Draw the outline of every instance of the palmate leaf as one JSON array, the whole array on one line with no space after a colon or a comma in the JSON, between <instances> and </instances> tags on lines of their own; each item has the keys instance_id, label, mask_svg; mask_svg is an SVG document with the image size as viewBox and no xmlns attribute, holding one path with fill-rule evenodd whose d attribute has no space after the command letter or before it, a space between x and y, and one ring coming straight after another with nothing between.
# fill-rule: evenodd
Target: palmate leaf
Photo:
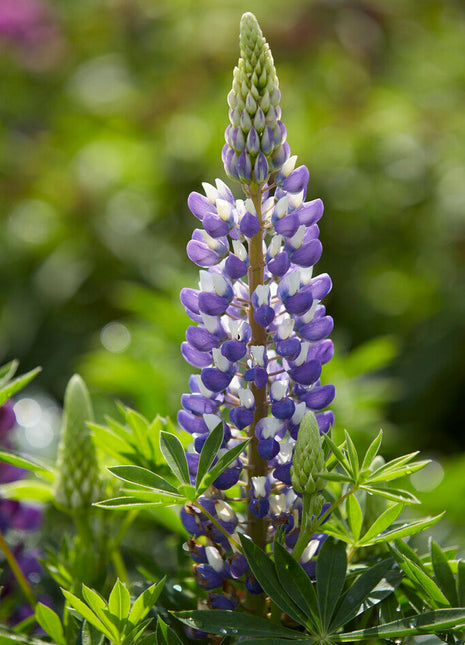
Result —
<instances>
[{"instance_id":1,"label":"palmate leaf","mask_svg":"<svg viewBox=\"0 0 465 645\"><path fill-rule=\"evenodd\" d=\"M330 627L331 631L335 631L354 618L359 612L360 608L373 590L385 576L392 567L394 560L390 558L376 564L360 575L355 581L346 593L342 596L342 600L332 621Z\"/></svg>"},{"instance_id":2,"label":"palmate leaf","mask_svg":"<svg viewBox=\"0 0 465 645\"><path fill-rule=\"evenodd\" d=\"M208 633L235 636L249 636L268 639L275 637L281 637L294 640L302 639L302 634L298 632L273 623L270 621L247 614L233 611L219 610L193 610L174 613L175 617L185 624L195 629Z\"/></svg>"},{"instance_id":3,"label":"palmate leaf","mask_svg":"<svg viewBox=\"0 0 465 645\"><path fill-rule=\"evenodd\" d=\"M332 634L331 639L337 642L366 641L371 638L387 638L391 639L405 637L411 637L417 635L434 634L439 632L461 630L465 622L465 608L451 608L449 609L442 609L403 619L394 621L375 627L343 634Z\"/></svg>"},{"instance_id":4,"label":"palmate leaf","mask_svg":"<svg viewBox=\"0 0 465 645\"><path fill-rule=\"evenodd\" d=\"M264 590L276 604L294 620L304 626L308 626L309 622L305 614L299 608L289 596L279 580L274 563L267 555L248 538L241 534L240 537L243 552L247 559L254 575L261 586Z\"/></svg>"}]
</instances>

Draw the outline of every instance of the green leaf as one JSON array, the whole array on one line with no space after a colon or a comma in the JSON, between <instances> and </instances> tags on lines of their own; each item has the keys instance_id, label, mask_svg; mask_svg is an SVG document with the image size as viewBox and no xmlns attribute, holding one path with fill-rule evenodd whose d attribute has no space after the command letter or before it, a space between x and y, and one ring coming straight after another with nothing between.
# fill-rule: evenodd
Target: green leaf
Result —
<instances>
[{"instance_id":1,"label":"green leaf","mask_svg":"<svg viewBox=\"0 0 465 645\"><path fill-rule=\"evenodd\" d=\"M197 472L196 481L196 487L199 488L205 475L210 468L219 450L224 437L223 422L220 422L210 433L205 442L201 450Z\"/></svg>"},{"instance_id":2,"label":"green leaf","mask_svg":"<svg viewBox=\"0 0 465 645\"><path fill-rule=\"evenodd\" d=\"M0 645L10 645L18 643L29 645L50 645L50 643L45 641L34 638L33 637L11 631L8 629L0 625Z\"/></svg>"},{"instance_id":3,"label":"green leaf","mask_svg":"<svg viewBox=\"0 0 465 645\"><path fill-rule=\"evenodd\" d=\"M66 645L66 640L60 618L54 611L47 606L39 602L36 606L35 611L35 616L38 623L42 628L53 640L58 645Z\"/></svg>"},{"instance_id":4,"label":"green leaf","mask_svg":"<svg viewBox=\"0 0 465 645\"><path fill-rule=\"evenodd\" d=\"M358 542L360 536L363 520L363 516L361 508L357 498L354 493L348 497L346 501L348 521L353 537L354 543Z\"/></svg>"},{"instance_id":5,"label":"green leaf","mask_svg":"<svg viewBox=\"0 0 465 645\"><path fill-rule=\"evenodd\" d=\"M6 498L19 501L26 500L31 500L43 503L50 502L53 498L53 492L50 483L31 479L24 479L15 481L5 484L0 485L0 497Z\"/></svg>"},{"instance_id":6,"label":"green leaf","mask_svg":"<svg viewBox=\"0 0 465 645\"><path fill-rule=\"evenodd\" d=\"M130 628L128 633L124 637L122 641L121 645L139 645L141 636L150 624L152 622L152 618L149 618ZM152 637L153 640L153 634Z\"/></svg>"},{"instance_id":7,"label":"green leaf","mask_svg":"<svg viewBox=\"0 0 465 645\"><path fill-rule=\"evenodd\" d=\"M129 615L129 622L133 625L135 625L143 619L149 612L155 604L160 595L166 580L165 576L160 582L153 584L137 597Z\"/></svg>"},{"instance_id":8,"label":"green leaf","mask_svg":"<svg viewBox=\"0 0 465 645\"><path fill-rule=\"evenodd\" d=\"M15 359L1 366L0 367L0 391L12 378L16 372L19 365L19 361Z\"/></svg>"},{"instance_id":9,"label":"green leaf","mask_svg":"<svg viewBox=\"0 0 465 645\"><path fill-rule=\"evenodd\" d=\"M448 599L451 606L459 606L459 602L457 592L455 580L446 555L443 552L439 546L431 539L431 555L435 579L442 591Z\"/></svg>"},{"instance_id":10,"label":"green leaf","mask_svg":"<svg viewBox=\"0 0 465 645\"><path fill-rule=\"evenodd\" d=\"M465 606L465 561L459 560L457 564L457 594L460 607L461 606Z\"/></svg>"},{"instance_id":11,"label":"green leaf","mask_svg":"<svg viewBox=\"0 0 465 645\"><path fill-rule=\"evenodd\" d=\"M294 631L273 623L267 620L243 613L233 611L219 610L195 610L174 613L175 617L185 624L195 629L209 633L236 636L250 636L266 638L280 636L294 640L302 637L301 633Z\"/></svg>"},{"instance_id":12,"label":"green leaf","mask_svg":"<svg viewBox=\"0 0 465 645\"><path fill-rule=\"evenodd\" d=\"M88 427L92 433L97 447L101 450L117 459L121 460L121 455L128 452L132 448L121 436L116 434L110 429L102 425L91 422L87 422Z\"/></svg>"},{"instance_id":13,"label":"green leaf","mask_svg":"<svg viewBox=\"0 0 465 645\"><path fill-rule=\"evenodd\" d=\"M113 510L127 510L148 509L155 508L163 504L177 504L181 498L178 497L168 498L168 496L160 497L159 501L154 501L150 502L140 501L134 497L126 496L128 497L123 497L113 498L92 504L95 506Z\"/></svg>"},{"instance_id":14,"label":"green leaf","mask_svg":"<svg viewBox=\"0 0 465 645\"><path fill-rule=\"evenodd\" d=\"M346 458L342 450L345 444L343 443L338 447L337 445L328 434L324 434L324 440L329 444L332 451L341 466L349 473L350 469Z\"/></svg>"},{"instance_id":15,"label":"green leaf","mask_svg":"<svg viewBox=\"0 0 465 645\"><path fill-rule=\"evenodd\" d=\"M449 602L438 586L431 577L427 574L417 565L411 561L404 559L401 563L401 567L407 576L415 585L418 591L420 591L427 596L429 605L431 601L440 607L449 606Z\"/></svg>"},{"instance_id":16,"label":"green leaf","mask_svg":"<svg viewBox=\"0 0 465 645\"><path fill-rule=\"evenodd\" d=\"M219 458L216 464L205 475L201 486L197 488L197 494L199 495L203 493L225 469L231 465L248 446L250 439L248 439L229 450Z\"/></svg>"},{"instance_id":17,"label":"green leaf","mask_svg":"<svg viewBox=\"0 0 465 645\"><path fill-rule=\"evenodd\" d=\"M362 464L361 469L362 471L369 468L373 460L378 453L382 442L383 435L383 431L380 430L376 438L372 442L368 448L365 454Z\"/></svg>"},{"instance_id":18,"label":"green leaf","mask_svg":"<svg viewBox=\"0 0 465 645\"><path fill-rule=\"evenodd\" d=\"M101 632L111 641L117 639L118 634L108 629L97 616L93 613L89 607L73 594L62 588L62 592L70 606L74 609L86 620Z\"/></svg>"},{"instance_id":19,"label":"green leaf","mask_svg":"<svg viewBox=\"0 0 465 645\"><path fill-rule=\"evenodd\" d=\"M319 615L317 599L314 587L308 576L300 565L282 545L275 541L274 544L274 556L277 574L279 581L290 597L311 621L314 628L318 630L319 624Z\"/></svg>"},{"instance_id":20,"label":"green leaf","mask_svg":"<svg viewBox=\"0 0 465 645\"><path fill-rule=\"evenodd\" d=\"M27 470L34 473L39 477L49 482L53 482L54 478L54 474L53 471L43 464L38 461L12 451L0 450L0 462L4 462Z\"/></svg>"},{"instance_id":21,"label":"green leaf","mask_svg":"<svg viewBox=\"0 0 465 645\"><path fill-rule=\"evenodd\" d=\"M294 620L302 625L307 626L308 621L305 615L299 608L290 598L283 587L276 572L275 566L271 559L258 547L249 539L241 534L240 538L244 554L248 561L251 569L257 580L264 590L276 604Z\"/></svg>"},{"instance_id":22,"label":"green leaf","mask_svg":"<svg viewBox=\"0 0 465 645\"><path fill-rule=\"evenodd\" d=\"M359 546L366 546L369 544L373 544L373 540L384 531L395 521L402 511L404 505L401 503L397 503L386 509L375 521L359 541Z\"/></svg>"},{"instance_id":23,"label":"green leaf","mask_svg":"<svg viewBox=\"0 0 465 645\"><path fill-rule=\"evenodd\" d=\"M128 617L131 604L129 591L123 583L118 578L114 585L109 597L108 606L110 613L115 616L121 621Z\"/></svg>"},{"instance_id":24,"label":"green leaf","mask_svg":"<svg viewBox=\"0 0 465 645\"><path fill-rule=\"evenodd\" d=\"M425 460L412 463L408 463L418 454L418 450L390 461L374 471L369 477L367 481L369 483L381 482L388 481L408 475L419 470L432 461L430 460Z\"/></svg>"},{"instance_id":25,"label":"green leaf","mask_svg":"<svg viewBox=\"0 0 465 645\"><path fill-rule=\"evenodd\" d=\"M340 597L345 581L347 562L346 549L343 543L334 541L332 538L328 538L324 543L319 553L316 568L316 579L317 595L321 621L323 629L326 629L329 625L337 603Z\"/></svg>"},{"instance_id":26,"label":"green leaf","mask_svg":"<svg viewBox=\"0 0 465 645\"><path fill-rule=\"evenodd\" d=\"M359 476L360 466L358 454L354 443L347 430L344 430L345 436L346 450L348 457L350 469L352 474L355 481L357 481Z\"/></svg>"},{"instance_id":27,"label":"green leaf","mask_svg":"<svg viewBox=\"0 0 465 645\"><path fill-rule=\"evenodd\" d=\"M374 544L381 543L390 540L395 540L418 533L435 524L442 518L445 513L444 512L435 517L404 524L401 526L385 532L377 538L373 539L371 543Z\"/></svg>"},{"instance_id":28,"label":"green leaf","mask_svg":"<svg viewBox=\"0 0 465 645\"><path fill-rule=\"evenodd\" d=\"M407 504L420 504L420 502L413 494L408 491L399 489L387 488L382 488L381 486L364 484L360 486L360 489L367 491L369 493L380 496L393 501L400 502Z\"/></svg>"},{"instance_id":29,"label":"green leaf","mask_svg":"<svg viewBox=\"0 0 465 645\"><path fill-rule=\"evenodd\" d=\"M170 628L159 616L157 624L156 635L157 640L156 641L157 645L183 645L182 642L172 628Z\"/></svg>"},{"instance_id":30,"label":"green leaf","mask_svg":"<svg viewBox=\"0 0 465 645\"><path fill-rule=\"evenodd\" d=\"M174 474L181 483L190 484L190 479L187 460L183 446L177 437L173 434L161 430L160 435L160 449L166 461Z\"/></svg>"},{"instance_id":31,"label":"green leaf","mask_svg":"<svg viewBox=\"0 0 465 645\"><path fill-rule=\"evenodd\" d=\"M42 370L38 367L6 384L8 385L4 385L0 391L0 406L4 404L12 395L23 388Z\"/></svg>"},{"instance_id":32,"label":"green leaf","mask_svg":"<svg viewBox=\"0 0 465 645\"><path fill-rule=\"evenodd\" d=\"M248 639L243 643L246 645L290 645L290 643L299 643L307 645L313 645L322 641L311 638L302 639L302 638L291 640L287 638L273 638L267 637L265 638L254 638Z\"/></svg>"},{"instance_id":33,"label":"green leaf","mask_svg":"<svg viewBox=\"0 0 465 645\"><path fill-rule=\"evenodd\" d=\"M353 478L349 475L341 473L333 472L328 472L323 472L315 474L317 476L330 481L343 482L349 482L347 483L353 482Z\"/></svg>"},{"instance_id":34,"label":"green leaf","mask_svg":"<svg viewBox=\"0 0 465 645\"><path fill-rule=\"evenodd\" d=\"M379 562L360 575L345 594L334 618L331 623L330 630L335 631L351 620L357 615L362 604L391 568L394 561L391 557L390 559Z\"/></svg>"},{"instance_id":35,"label":"green leaf","mask_svg":"<svg viewBox=\"0 0 465 645\"><path fill-rule=\"evenodd\" d=\"M362 641L373 637L386 638L390 639L425 634L434 634L445 630L449 630L460 627L465 621L465 609L461 608L452 608L450 609L441 609L404 619L390 622L380 626L343 634L332 634L331 639L338 642Z\"/></svg>"},{"instance_id":36,"label":"green leaf","mask_svg":"<svg viewBox=\"0 0 465 645\"><path fill-rule=\"evenodd\" d=\"M109 620L108 616L106 612L107 608L107 604L104 598L97 592L84 584L82 586L82 595L84 600L89 607L92 607L92 609L99 619L111 630L113 627L113 622Z\"/></svg>"},{"instance_id":37,"label":"green leaf","mask_svg":"<svg viewBox=\"0 0 465 645\"><path fill-rule=\"evenodd\" d=\"M173 494L179 494L177 488L155 473L145 468L139 466L125 465L119 465L106 468L119 479L145 487Z\"/></svg>"}]
</instances>

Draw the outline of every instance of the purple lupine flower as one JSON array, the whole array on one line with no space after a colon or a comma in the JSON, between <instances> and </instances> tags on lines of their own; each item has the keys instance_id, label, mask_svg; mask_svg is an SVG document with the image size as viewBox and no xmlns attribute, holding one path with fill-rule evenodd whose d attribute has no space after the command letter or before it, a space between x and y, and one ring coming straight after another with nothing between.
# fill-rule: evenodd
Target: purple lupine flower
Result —
<instances>
[{"instance_id":1,"label":"purple lupine flower","mask_svg":"<svg viewBox=\"0 0 465 645\"><path fill-rule=\"evenodd\" d=\"M252 440L248 455L243 454L215 481L200 503L221 522L218 504L225 503L225 491L237 484L242 485L249 523L262 522L286 532L286 545L291 549L298 539L302 517L302 498L292 488L293 455L302 420L309 411L315 413L320 435L327 433L335 418L327 408L335 397L335 386L321 383L322 366L332 358L333 345L329 337L334 323L321 302L333 287L328 274L315 275L315 267L322 254L318 223L323 213L323 203L318 197L305 202L310 171L291 156L279 105L280 94L271 53L253 14L244 15L241 22L241 56L228 97L230 124L226 130L222 157L227 175L239 181L246 195L235 199L230 189L218 178L214 185L203 183L205 195L195 192L188 198L188 206L203 228L196 228L187 247L188 257L201 268L198 289L186 288L181 291L181 301L191 319L181 351L187 362L200 371L189 378L190 393L182 395L178 421L183 429L192 434L194 450L200 452L210 432L222 421L225 437L220 451L228 450L247 437ZM243 579L250 593L261 593L261 587L250 572L246 559L236 552L237 514L233 511L235 522L221 523L231 539L226 538L192 503L181 512L184 527L194 536L204 535L226 558L219 571L195 552L195 575L200 585L211 590L222 578ZM198 458L192 453L187 456L192 479Z\"/></svg>"}]
</instances>

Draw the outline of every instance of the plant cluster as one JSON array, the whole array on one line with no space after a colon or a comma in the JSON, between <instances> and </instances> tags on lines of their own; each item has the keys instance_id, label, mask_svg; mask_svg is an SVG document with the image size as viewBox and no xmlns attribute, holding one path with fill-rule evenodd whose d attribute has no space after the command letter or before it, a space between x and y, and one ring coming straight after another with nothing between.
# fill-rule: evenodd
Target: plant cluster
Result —
<instances>
[{"instance_id":1,"label":"plant cluster","mask_svg":"<svg viewBox=\"0 0 465 645\"><path fill-rule=\"evenodd\" d=\"M11 629L0 628L0 642L66 645L150 645L177 645L191 639L208 639L211 644L242 642L280 645L291 642L325 645L342 642L400 641L430 634L449 644L465 642L465 566L452 549L443 549L431 539L429 553L415 552L409 538L435 524L441 516L422 518L408 512L420 504L404 481L429 463L411 453L386 462L380 454L382 431L360 455L349 432L340 444L331 433L335 415L327 409L335 395L335 386L321 382L323 366L333 358L332 319L321 302L332 287L328 274L313 275L322 250L317 223L324 212L321 199L306 200L309 173L291 154L281 116L279 87L271 51L253 14L247 12L241 19L240 40L241 54L228 98L230 123L222 156L227 175L239 182L246 198L236 198L224 181L204 185L205 196L194 191L187 203L202 227L195 230L186 252L201 269L198 289L183 288L180 299L192 321L180 350L188 363L201 372L190 376L188 393L182 395L178 432L170 421L158 417L151 423L134 410L120 406L123 421L95 422L87 386L77 374L67 385L58 457L53 467L7 449L0 452L2 462L31 471L35 478L1 486L4 497L48 501L59 513L67 515L71 532L43 556L43 565L63 592L62 608L39 602L3 537L0 545L35 615ZM181 537L194 565L171 582L151 568L150 558L136 550L125 560L121 542L146 517ZM2 404L35 374L11 381L12 365L3 369ZM33 634L36 621L42 633Z\"/></svg>"}]
</instances>

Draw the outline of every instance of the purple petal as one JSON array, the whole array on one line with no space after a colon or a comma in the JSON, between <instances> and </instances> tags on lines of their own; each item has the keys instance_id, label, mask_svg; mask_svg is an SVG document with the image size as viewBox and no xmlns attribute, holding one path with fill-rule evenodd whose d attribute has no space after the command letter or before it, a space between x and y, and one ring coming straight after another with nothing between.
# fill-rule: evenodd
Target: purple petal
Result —
<instances>
[{"instance_id":1,"label":"purple petal","mask_svg":"<svg viewBox=\"0 0 465 645\"><path fill-rule=\"evenodd\" d=\"M310 282L311 291L314 299L321 300L331 291L332 286L332 282L330 277L327 273L323 273L312 279Z\"/></svg>"},{"instance_id":2,"label":"purple petal","mask_svg":"<svg viewBox=\"0 0 465 645\"><path fill-rule=\"evenodd\" d=\"M239 480L241 472L241 468L235 467L231 468L228 468L221 473L213 482L213 486L221 490L227 490L233 486L235 486Z\"/></svg>"},{"instance_id":3,"label":"purple petal","mask_svg":"<svg viewBox=\"0 0 465 645\"><path fill-rule=\"evenodd\" d=\"M180 294L180 300L184 307L189 310L195 314L199 315L200 311L198 305L199 291L194 289L188 288L182 288Z\"/></svg>"},{"instance_id":4,"label":"purple petal","mask_svg":"<svg viewBox=\"0 0 465 645\"><path fill-rule=\"evenodd\" d=\"M247 351L247 347L245 342L238 341L238 340L233 339L224 342L221 348L222 355L232 362L237 362L246 355Z\"/></svg>"},{"instance_id":5,"label":"purple petal","mask_svg":"<svg viewBox=\"0 0 465 645\"><path fill-rule=\"evenodd\" d=\"M243 430L252 423L254 418L254 414L252 410L247 409L243 407L232 408L229 417L232 423L234 423L239 430Z\"/></svg>"},{"instance_id":6,"label":"purple petal","mask_svg":"<svg viewBox=\"0 0 465 645\"><path fill-rule=\"evenodd\" d=\"M239 156L237 164L237 170L239 178L245 181L250 181L252 177L252 168L250 158L249 158L244 149Z\"/></svg>"},{"instance_id":7,"label":"purple petal","mask_svg":"<svg viewBox=\"0 0 465 645\"><path fill-rule=\"evenodd\" d=\"M300 223L306 226L310 226L316 223L322 217L324 210L324 206L322 200L318 198L309 202L302 204L296 211L299 217Z\"/></svg>"},{"instance_id":8,"label":"purple petal","mask_svg":"<svg viewBox=\"0 0 465 645\"><path fill-rule=\"evenodd\" d=\"M285 237L292 237L296 232L300 225L299 218L295 210L290 214L277 221L274 226L276 232L281 235Z\"/></svg>"},{"instance_id":9,"label":"purple petal","mask_svg":"<svg viewBox=\"0 0 465 645\"><path fill-rule=\"evenodd\" d=\"M300 315L304 314L311 306L313 302L313 297L311 292L302 290L303 291L298 292L292 296L288 297L283 303L287 311L293 314Z\"/></svg>"},{"instance_id":10,"label":"purple petal","mask_svg":"<svg viewBox=\"0 0 465 645\"><path fill-rule=\"evenodd\" d=\"M325 411L315 415L318 422L320 434L324 434L328 432L330 428L334 425L334 413L331 411Z\"/></svg>"},{"instance_id":11,"label":"purple petal","mask_svg":"<svg viewBox=\"0 0 465 645\"><path fill-rule=\"evenodd\" d=\"M208 399L200 394L183 394L181 397L181 404L184 409L198 415L209 414L214 414L218 407L218 402L212 399Z\"/></svg>"},{"instance_id":12,"label":"purple petal","mask_svg":"<svg viewBox=\"0 0 465 645\"><path fill-rule=\"evenodd\" d=\"M223 220L215 214L216 215L208 214L204 217L203 224L204 228L211 237L216 238L224 236L229 233L229 227L228 223Z\"/></svg>"},{"instance_id":13,"label":"purple petal","mask_svg":"<svg viewBox=\"0 0 465 645\"><path fill-rule=\"evenodd\" d=\"M313 342L320 341L331 333L334 326L334 322L332 316L324 316L323 318L315 320L299 328L299 333L302 338Z\"/></svg>"},{"instance_id":14,"label":"purple petal","mask_svg":"<svg viewBox=\"0 0 465 645\"><path fill-rule=\"evenodd\" d=\"M262 327L267 327L274 319L275 313L274 309L267 305L263 305L253 310L253 316L255 321Z\"/></svg>"},{"instance_id":15,"label":"purple petal","mask_svg":"<svg viewBox=\"0 0 465 645\"><path fill-rule=\"evenodd\" d=\"M209 366L212 362L212 357L210 352L203 352L196 349L186 341L181 344L181 353L184 359L191 365L197 368L201 368Z\"/></svg>"},{"instance_id":16,"label":"purple petal","mask_svg":"<svg viewBox=\"0 0 465 645\"><path fill-rule=\"evenodd\" d=\"M306 166L302 165L293 171L289 176L284 179L282 186L284 190L293 193L298 193L306 188L309 180L309 172Z\"/></svg>"},{"instance_id":17,"label":"purple petal","mask_svg":"<svg viewBox=\"0 0 465 645\"><path fill-rule=\"evenodd\" d=\"M291 368L290 373L291 378L298 383L302 385L311 385L317 381L321 374L321 365L318 361L314 360L309 361L302 364L302 365Z\"/></svg>"},{"instance_id":18,"label":"purple petal","mask_svg":"<svg viewBox=\"0 0 465 645\"><path fill-rule=\"evenodd\" d=\"M290 264L290 260L287 252L283 251L279 253L273 258L269 261L267 266L269 271L274 275L280 277L284 276L287 272L289 268Z\"/></svg>"},{"instance_id":19,"label":"purple petal","mask_svg":"<svg viewBox=\"0 0 465 645\"><path fill-rule=\"evenodd\" d=\"M281 464L276 467L273 472L273 476L287 485L290 486L292 485L291 479L290 470L292 463L290 462L285 464Z\"/></svg>"},{"instance_id":20,"label":"purple petal","mask_svg":"<svg viewBox=\"0 0 465 645\"><path fill-rule=\"evenodd\" d=\"M301 345L299 340L296 338L289 338L284 340L278 341L276 344L276 352L281 356L286 357L292 360L292 358L297 356L300 352Z\"/></svg>"},{"instance_id":21,"label":"purple petal","mask_svg":"<svg viewBox=\"0 0 465 645\"><path fill-rule=\"evenodd\" d=\"M272 414L275 418L283 420L288 419L294 414L295 408L295 403L289 398L285 398L281 400L272 403L271 410Z\"/></svg>"},{"instance_id":22,"label":"purple petal","mask_svg":"<svg viewBox=\"0 0 465 645\"><path fill-rule=\"evenodd\" d=\"M202 221L207 214L213 214L217 215L215 207L208 199L207 197L197 192L192 192L189 196L187 201L189 209L195 217Z\"/></svg>"},{"instance_id":23,"label":"purple petal","mask_svg":"<svg viewBox=\"0 0 465 645\"><path fill-rule=\"evenodd\" d=\"M190 345L191 345L200 352L207 352L219 345L219 339L207 330L201 327L189 326L186 331L186 339Z\"/></svg>"},{"instance_id":24,"label":"purple petal","mask_svg":"<svg viewBox=\"0 0 465 645\"><path fill-rule=\"evenodd\" d=\"M309 392L301 396L301 400L304 401L311 410L320 410L328 406L333 400L335 396L335 387L332 385L327 385L323 386L318 386L314 388Z\"/></svg>"},{"instance_id":25,"label":"purple petal","mask_svg":"<svg viewBox=\"0 0 465 645\"><path fill-rule=\"evenodd\" d=\"M227 299L214 293L204 292L200 292L198 301L199 303L199 308L201 312L208 315L215 316L221 315L225 312L229 305L229 303Z\"/></svg>"},{"instance_id":26,"label":"purple petal","mask_svg":"<svg viewBox=\"0 0 465 645\"><path fill-rule=\"evenodd\" d=\"M260 439L257 444L257 450L261 457L267 461L272 459L279 453L280 447L279 443L272 437L268 439Z\"/></svg>"},{"instance_id":27,"label":"purple petal","mask_svg":"<svg viewBox=\"0 0 465 645\"><path fill-rule=\"evenodd\" d=\"M239 259L236 255L230 254L226 260L225 267L225 272L228 277L233 280L236 280L246 275L248 270L248 266L246 262Z\"/></svg>"},{"instance_id":28,"label":"purple petal","mask_svg":"<svg viewBox=\"0 0 465 645\"><path fill-rule=\"evenodd\" d=\"M201 378L202 382L207 388L213 392L219 392L223 390L228 386L231 381L233 375L229 373L223 372L216 368L204 368L201 373Z\"/></svg>"},{"instance_id":29,"label":"purple petal","mask_svg":"<svg viewBox=\"0 0 465 645\"><path fill-rule=\"evenodd\" d=\"M307 244L303 244L300 248L293 250L290 256L293 263L302 267L310 267L315 265L321 257L323 249L321 242L317 239L314 239Z\"/></svg>"},{"instance_id":30,"label":"purple petal","mask_svg":"<svg viewBox=\"0 0 465 645\"><path fill-rule=\"evenodd\" d=\"M259 232L260 228L260 224L257 217L248 212L242 217L240 224L240 230L242 234L249 238L253 237Z\"/></svg>"},{"instance_id":31,"label":"purple petal","mask_svg":"<svg viewBox=\"0 0 465 645\"><path fill-rule=\"evenodd\" d=\"M196 240L190 240L187 245L186 249L189 259L198 266L203 267L209 267L218 263L220 259L219 253L211 249L206 244Z\"/></svg>"},{"instance_id":32,"label":"purple petal","mask_svg":"<svg viewBox=\"0 0 465 645\"><path fill-rule=\"evenodd\" d=\"M177 416L177 420L180 426L187 432L191 434L201 434L209 432L208 428L204 421L202 417L193 414L184 410L180 410Z\"/></svg>"},{"instance_id":33,"label":"purple petal","mask_svg":"<svg viewBox=\"0 0 465 645\"><path fill-rule=\"evenodd\" d=\"M263 153L264 152L260 152L257 157L255 162L253 171L255 180L257 184L263 184L267 179L270 172L267 159Z\"/></svg>"}]
</instances>

